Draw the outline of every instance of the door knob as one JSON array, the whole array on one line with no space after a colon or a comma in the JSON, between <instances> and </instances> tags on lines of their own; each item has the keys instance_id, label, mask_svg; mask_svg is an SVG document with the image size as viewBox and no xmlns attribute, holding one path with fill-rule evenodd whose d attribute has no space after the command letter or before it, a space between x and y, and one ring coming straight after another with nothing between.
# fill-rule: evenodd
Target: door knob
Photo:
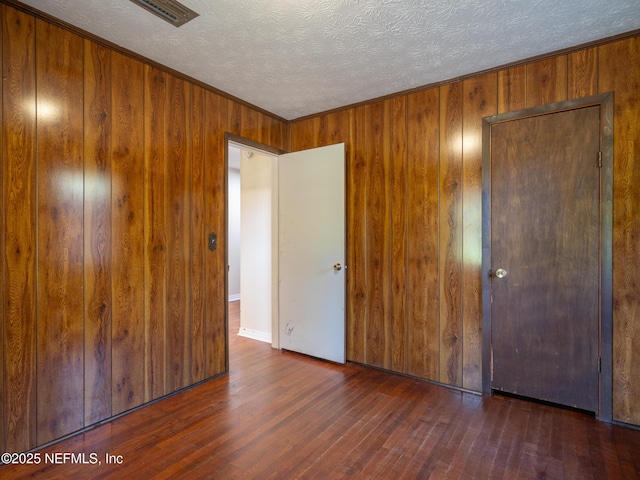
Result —
<instances>
[{"instance_id":1,"label":"door knob","mask_svg":"<svg viewBox=\"0 0 640 480\"><path fill-rule=\"evenodd\" d=\"M341 270L342 267L340 263L336 263L335 265L334 263L333 269L337 271Z\"/></svg>"},{"instance_id":2,"label":"door knob","mask_svg":"<svg viewBox=\"0 0 640 480\"><path fill-rule=\"evenodd\" d=\"M506 277L508 272L504 269L500 268L495 271L495 276L500 279L504 278Z\"/></svg>"}]
</instances>

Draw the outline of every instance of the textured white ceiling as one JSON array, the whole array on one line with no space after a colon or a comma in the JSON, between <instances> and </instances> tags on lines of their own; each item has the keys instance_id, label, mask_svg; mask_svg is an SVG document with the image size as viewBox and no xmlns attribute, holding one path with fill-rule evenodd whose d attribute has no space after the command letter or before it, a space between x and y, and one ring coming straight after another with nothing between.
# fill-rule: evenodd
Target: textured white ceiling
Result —
<instances>
[{"instance_id":1,"label":"textured white ceiling","mask_svg":"<svg viewBox=\"0 0 640 480\"><path fill-rule=\"evenodd\" d=\"M199 13L198 17L178 29L127 0L21 0L26 4L287 119L292 119L498 66L640 28L640 0L182 0L183 4Z\"/></svg>"}]
</instances>

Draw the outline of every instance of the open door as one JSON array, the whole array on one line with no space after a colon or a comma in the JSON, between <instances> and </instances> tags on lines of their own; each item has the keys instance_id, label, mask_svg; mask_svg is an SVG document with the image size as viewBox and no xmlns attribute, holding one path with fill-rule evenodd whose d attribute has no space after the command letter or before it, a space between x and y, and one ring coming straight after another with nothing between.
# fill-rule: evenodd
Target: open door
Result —
<instances>
[{"instance_id":1,"label":"open door","mask_svg":"<svg viewBox=\"0 0 640 480\"><path fill-rule=\"evenodd\" d=\"M344 143L278 156L278 163L278 287L279 347L285 349L340 363L345 363L345 186Z\"/></svg>"}]
</instances>

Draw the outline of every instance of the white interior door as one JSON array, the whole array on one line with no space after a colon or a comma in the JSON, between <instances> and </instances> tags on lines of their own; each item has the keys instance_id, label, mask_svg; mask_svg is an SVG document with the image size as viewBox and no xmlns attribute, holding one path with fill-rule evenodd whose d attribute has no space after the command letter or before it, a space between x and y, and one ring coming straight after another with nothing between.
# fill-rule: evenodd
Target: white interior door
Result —
<instances>
[{"instance_id":1,"label":"white interior door","mask_svg":"<svg viewBox=\"0 0 640 480\"><path fill-rule=\"evenodd\" d=\"M279 344L281 348L340 363L345 362L345 184L344 143L279 156L278 161L278 275L279 281L278 290Z\"/></svg>"}]
</instances>

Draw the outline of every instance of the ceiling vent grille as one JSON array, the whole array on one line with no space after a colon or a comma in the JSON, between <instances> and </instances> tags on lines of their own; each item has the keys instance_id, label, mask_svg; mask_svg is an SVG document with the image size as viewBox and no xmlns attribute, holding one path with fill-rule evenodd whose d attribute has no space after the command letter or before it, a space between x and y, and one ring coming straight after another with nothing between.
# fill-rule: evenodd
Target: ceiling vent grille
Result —
<instances>
[{"instance_id":1,"label":"ceiling vent grille","mask_svg":"<svg viewBox=\"0 0 640 480\"><path fill-rule=\"evenodd\" d=\"M200 15L177 1L173 0L131 0L131 1L177 27L178 27Z\"/></svg>"}]
</instances>

